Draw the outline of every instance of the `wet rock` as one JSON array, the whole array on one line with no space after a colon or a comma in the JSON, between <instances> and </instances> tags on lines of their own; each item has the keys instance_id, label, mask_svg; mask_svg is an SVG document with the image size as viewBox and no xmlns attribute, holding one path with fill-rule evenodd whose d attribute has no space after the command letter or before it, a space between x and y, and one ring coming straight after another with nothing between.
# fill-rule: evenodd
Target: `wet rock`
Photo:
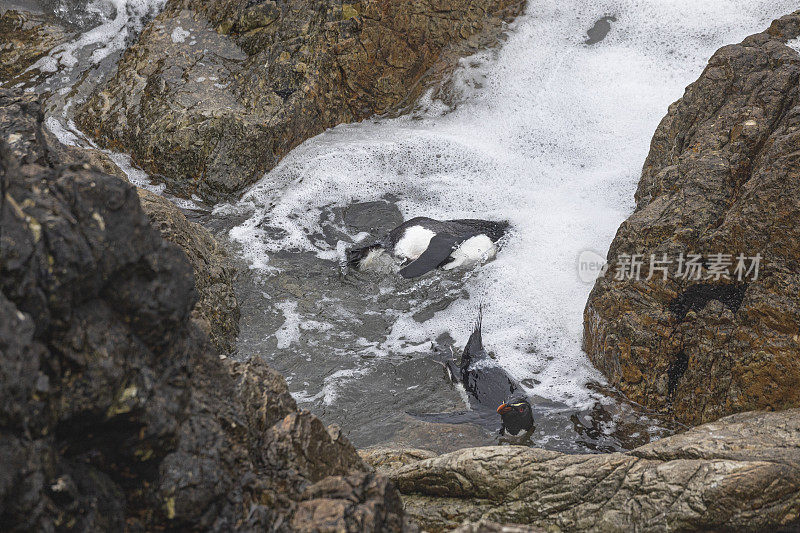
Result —
<instances>
[{"instance_id":1,"label":"wet rock","mask_svg":"<svg viewBox=\"0 0 800 533\"><path fill-rule=\"evenodd\" d=\"M203 321L205 330L209 335L210 341L221 353L230 353L235 351L235 345L239 330L240 309L233 289L233 282L236 271L224 249L205 228L193 222L189 222L177 206L168 200L144 189L138 189L141 205L154 227L159 230L163 238L181 247L186 254L193 268L199 298L193 312L193 317Z\"/></svg>"},{"instance_id":2,"label":"wet rock","mask_svg":"<svg viewBox=\"0 0 800 533\"><path fill-rule=\"evenodd\" d=\"M467 523L454 530L455 533L540 533L546 531L540 528L530 526L501 524L484 520L474 523Z\"/></svg>"},{"instance_id":3,"label":"wet rock","mask_svg":"<svg viewBox=\"0 0 800 533\"><path fill-rule=\"evenodd\" d=\"M409 448L395 448L381 446L358 451L359 454L365 462L377 468L389 469L399 467L422 460L432 458L438 456L435 452L423 449Z\"/></svg>"},{"instance_id":4,"label":"wet rock","mask_svg":"<svg viewBox=\"0 0 800 533\"><path fill-rule=\"evenodd\" d=\"M95 93L79 111L78 125L102 144L132 153L133 160L149 173L163 177L173 192L185 195L196 193L209 202L230 198L255 181L302 141L338 124L396 111L412 104L429 84L425 82L483 43L496 40L504 20L516 15L523 4L518 0L448 0L443 3L374 0L350 4L329 0L293 0L288 2L225 0L210 2L172 0L121 59L117 74Z\"/></svg>"},{"instance_id":5,"label":"wet rock","mask_svg":"<svg viewBox=\"0 0 800 533\"><path fill-rule=\"evenodd\" d=\"M603 41L611 30L611 23L617 20L615 16L604 16L595 22L595 24L587 32L587 38L585 41L585 45L593 45Z\"/></svg>"},{"instance_id":6,"label":"wet rock","mask_svg":"<svg viewBox=\"0 0 800 533\"><path fill-rule=\"evenodd\" d=\"M26 137L31 122L20 112L37 108L23 97L2 107L0 257L0 459L0 512L4 530L254 530L287 531L296 523L308 530L336 524L340 531L360 531L368 525L377 531L411 530L404 522L398 493L387 480L368 471L349 442L308 413L298 413L283 379L255 356L247 364L220 360L192 313L197 299L192 267L183 250L161 238L142 209L134 186L82 163L66 163L47 148L43 135Z\"/></svg>"},{"instance_id":7,"label":"wet rock","mask_svg":"<svg viewBox=\"0 0 800 533\"><path fill-rule=\"evenodd\" d=\"M796 155L800 145L800 54L786 43L800 35L800 12L775 21L768 30L717 51L699 79L688 87L682 99L672 105L655 133L636 195L637 209L620 227L608 253L609 272L595 283L584 314L584 348L597 368L629 398L648 407L672 412L679 421L696 425L735 412L761 408L782 409L800 405L800 225L800 169ZM640 280L615 279L638 253L645 263ZM678 273L681 254L687 262L691 253L704 258L701 272L686 276ZM672 261L666 281L660 271L646 280L651 254ZM758 277L737 268L741 253L745 269L753 268L756 255L762 256ZM728 271L728 276L714 275L714 264Z\"/></svg>"},{"instance_id":8,"label":"wet rock","mask_svg":"<svg viewBox=\"0 0 800 533\"><path fill-rule=\"evenodd\" d=\"M234 351L239 328L240 311L232 286L236 271L223 248L206 229L199 225L188 221L178 207L164 198L143 189L137 189L142 208L163 238L178 245L184 251L192 266L199 298L192 313L208 334L213 345L223 354ZM40 102L34 94L21 95L7 90L0 90L0 127L18 159L34 161L43 160L74 164L84 164L127 181L127 176L107 155L99 150L64 145L41 123L43 116Z\"/></svg>"},{"instance_id":9,"label":"wet rock","mask_svg":"<svg viewBox=\"0 0 800 533\"><path fill-rule=\"evenodd\" d=\"M44 11L51 14L68 27L78 32L85 32L99 25L105 20L115 18L117 7L112 3L98 3L91 0L37 0L37 2Z\"/></svg>"},{"instance_id":10,"label":"wet rock","mask_svg":"<svg viewBox=\"0 0 800 533\"><path fill-rule=\"evenodd\" d=\"M18 83L17 77L24 72L27 68L46 55L54 47L65 42L70 35L65 29L49 16L42 14L16 10L6 10L0 17L0 86Z\"/></svg>"},{"instance_id":11,"label":"wet rock","mask_svg":"<svg viewBox=\"0 0 800 533\"><path fill-rule=\"evenodd\" d=\"M407 513L429 532L454 528L466 520L528 525L554 531L775 530L800 526L800 409L775 413L753 412L729 417L624 453L568 455L539 449L515 446L471 448L428 459L417 451L420 461L391 450L364 456L397 484L403 496Z\"/></svg>"}]
</instances>

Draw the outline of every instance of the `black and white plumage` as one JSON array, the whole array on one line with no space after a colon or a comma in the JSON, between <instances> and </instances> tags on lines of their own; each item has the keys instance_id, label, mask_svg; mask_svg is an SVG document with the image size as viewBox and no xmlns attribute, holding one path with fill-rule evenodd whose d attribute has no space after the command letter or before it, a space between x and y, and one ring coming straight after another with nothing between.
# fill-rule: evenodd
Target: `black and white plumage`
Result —
<instances>
[{"instance_id":1,"label":"black and white plumage","mask_svg":"<svg viewBox=\"0 0 800 533\"><path fill-rule=\"evenodd\" d=\"M496 243L504 235L508 228L508 222L498 222L474 219L465 219L440 221L425 217L416 217L405 222L377 241L365 246L349 250L347 254L347 263L351 268L369 269L385 252L406 263L399 271L404 278L416 278L436 268L448 270L459 267L471 267L479 262L491 259L496 255L497 249Z\"/></svg>"},{"instance_id":2,"label":"black and white plumage","mask_svg":"<svg viewBox=\"0 0 800 533\"><path fill-rule=\"evenodd\" d=\"M517 384L489 355L482 344L482 309L481 309L474 329L465 347L458 365L453 360L445 363L452 380L461 383L469 396L474 408L481 407L493 409L520 388Z\"/></svg>"},{"instance_id":3,"label":"black and white plumage","mask_svg":"<svg viewBox=\"0 0 800 533\"><path fill-rule=\"evenodd\" d=\"M452 358L443 362L450 381L463 386L470 410L462 412L434 413L414 416L422 420L438 423L474 423L487 428L496 428L497 414L501 415L502 423L500 435L509 434L515 435L524 429L523 439L528 438L535 428L531 405L520 395L521 387L494 359L485 349L482 340L482 308L480 308L477 321L458 362ZM526 406L523 413L517 414L521 406L515 405L524 400ZM515 399L506 401L510 397Z\"/></svg>"}]
</instances>

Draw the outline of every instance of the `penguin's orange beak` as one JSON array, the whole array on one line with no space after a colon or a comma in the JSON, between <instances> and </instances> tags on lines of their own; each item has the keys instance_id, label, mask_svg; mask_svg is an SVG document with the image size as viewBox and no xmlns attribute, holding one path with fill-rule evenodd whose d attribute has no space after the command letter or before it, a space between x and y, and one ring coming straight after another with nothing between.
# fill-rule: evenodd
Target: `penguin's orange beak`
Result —
<instances>
[{"instance_id":1,"label":"penguin's orange beak","mask_svg":"<svg viewBox=\"0 0 800 533\"><path fill-rule=\"evenodd\" d=\"M503 414L507 413L512 410L510 406L505 403L502 403L497 409L498 414Z\"/></svg>"}]
</instances>

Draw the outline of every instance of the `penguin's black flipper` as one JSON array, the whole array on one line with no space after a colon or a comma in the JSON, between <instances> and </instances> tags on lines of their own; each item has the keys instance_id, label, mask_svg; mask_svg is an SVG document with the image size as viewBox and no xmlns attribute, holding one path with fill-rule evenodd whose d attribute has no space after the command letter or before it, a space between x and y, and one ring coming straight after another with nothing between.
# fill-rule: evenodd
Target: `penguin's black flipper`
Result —
<instances>
[{"instance_id":1,"label":"penguin's black flipper","mask_svg":"<svg viewBox=\"0 0 800 533\"><path fill-rule=\"evenodd\" d=\"M428 272L437 268L446 261L456 246L461 243L463 239L447 234L440 233L433 236L426 250L414 261L399 271L402 276L407 279L419 277Z\"/></svg>"},{"instance_id":2,"label":"penguin's black flipper","mask_svg":"<svg viewBox=\"0 0 800 533\"><path fill-rule=\"evenodd\" d=\"M486 355L482 342L482 304L479 308L478 318L473 331L468 340L462 356L462 364L466 363L467 365L476 360Z\"/></svg>"}]
</instances>

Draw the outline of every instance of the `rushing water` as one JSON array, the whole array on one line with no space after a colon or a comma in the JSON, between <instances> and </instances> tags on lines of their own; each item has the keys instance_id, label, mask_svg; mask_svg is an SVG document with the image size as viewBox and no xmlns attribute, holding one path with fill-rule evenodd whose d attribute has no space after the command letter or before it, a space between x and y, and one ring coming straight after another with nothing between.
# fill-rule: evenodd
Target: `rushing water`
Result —
<instances>
[{"instance_id":1,"label":"rushing water","mask_svg":"<svg viewBox=\"0 0 800 533\"><path fill-rule=\"evenodd\" d=\"M577 255L585 249L605 253L619 224L633 210L633 194L653 131L668 107L698 75L715 49L766 27L770 20L796 8L791 1L563 0L529 3L527 10L510 28L504 46L463 60L443 99L425 98L411 115L337 127L299 146L234 205L223 205L198 219L231 242L243 272L237 287L243 313L238 357L263 357L285 374L298 404L341 426L358 446L391 442L441 449L496 441L497 416L424 415L465 411L463 391L447 383L441 362L464 347L481 303L484 307L484 343L500 364L521 383L534 402L537 425L531 444L567 451L608 450L633 446L668 433L669 427L601 390L603 381L581 350L582 313L591 285L581 281L576 270ZM337 265L346 246L369 233L375 236L406 218L419 215L443 218L509 219L513 227L496 260L471 272L434 273L412 282L390 274L342 273ZM83 4L61 0L42 5L78 28L75 39L38 64L41 74L29 89L50 92L48 124L67 142L86 142L70 121L72 108L93 86L85 71L108 72L125 44L164 3L160 0L94 0Z\"/></svg>"},{"instance_id":2,"label":"rushing water","mask_svg":"<svg viewBox=\"0 0 800 533\"><path fill-rule=\"evenodd\" d=\"M537 430L534 443L559 449L589 449L580 425L558 424L578 413L595 422L590 410L600 397L588 384L603 382L581 350L583 308L592 285L580 281L575 264L580 251L595 250L604 255L620 223L633 210L633 195L652 134L668 106L700 72L715 49L766 27L771 19L795 8L791 1L568 1L530 2L526 14L514 23L503 46L463 60L446 100L425 100L412 115L338 127L304 143L246 194L238 205L218 207L216 215L247 217L229 232L264 287L264 296L250 295L240 353L262 353L291 377L290 387L302 405L344 425L358 444L411 440L403 413L457 409L459 400L436 367L437 356L430 343L463 349L481 302L484 306L484 341L499 363L521 382L542 411L537 418L555 423ZM440 273L412 283L388 276L337 277L334 266L344 247L363 231L375 232L387 210L385 204L361 204L386 201L399 207L404 217L509 219L514 229L495 261L464 275ZM629 435L659 436L657 427L625 431L612 414L610 424L598 424L612 447L638 443ZM587 32L599 19L611 27L604 39L589 46Z\"/></svg>"}]
</instances>

